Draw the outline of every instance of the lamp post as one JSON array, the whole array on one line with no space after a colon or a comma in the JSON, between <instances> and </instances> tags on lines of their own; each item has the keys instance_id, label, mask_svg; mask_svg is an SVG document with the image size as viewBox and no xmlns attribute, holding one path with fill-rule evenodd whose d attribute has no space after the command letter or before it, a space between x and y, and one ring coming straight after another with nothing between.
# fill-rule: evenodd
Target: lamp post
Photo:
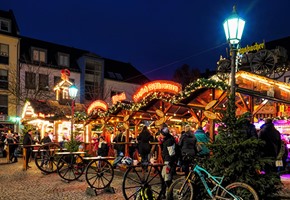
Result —
<instances>
[{"instance_id":1,"label":"lamp post","mask_svg":"<svg viewBox=\"0 0 290 200\"><path fill-rule=\"evenodd\" d=\"M74 117L74 111L75 99L77 95L78 90L76 86L75 85L71 85L69 88L69 95L72 100L71 109L71 142L73 139L73 133Z\"/></svg>"},{"instance_id":2,"label":"lamp post","mask_svg":"<svg viewBox=\"0 0 290 200\"><path fill-rule=\"evenodd\" d=\"M234 99L235 98L236 88L235 89L236 82L235 78L236 72L236 57L239 46L240 41L242 36L245 24L245 21L241 18L239 16L236 11L236 6L233 6L233 10L231 15L225 20L223 24L226 37L227 40L230 46L231 54L231 95Z\"/></svg>"}]
</instances>

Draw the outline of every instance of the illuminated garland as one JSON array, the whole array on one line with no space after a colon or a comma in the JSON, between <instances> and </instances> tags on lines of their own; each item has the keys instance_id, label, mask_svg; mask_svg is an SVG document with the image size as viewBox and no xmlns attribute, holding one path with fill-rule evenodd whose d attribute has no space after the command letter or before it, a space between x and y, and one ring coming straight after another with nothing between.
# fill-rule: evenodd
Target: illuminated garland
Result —
<instances>
[{"instance_id":1,"label":"illuminated garland","mask_svg":"<svg viewBox=\"0 0 290 200\"><path fill-rule=\"evenodd\" d=\"M198 80L187 85L183 91L176 95L169 94L162 92L155 92L145 97L141 102L135 103L134 102L128 103L123 103L119 102L111 107L109 108L107 112L98 112L98 116L100 117L104 117L109 116L112 114L116 113L117 110L121 108L121 109L131 111L137 111L141 109L139 108L145 107L151 101L155 99L161 100L165 102L172 103L170 104L178 103L183 99L189 97L192 92L198 89L203 88L214 88L223 90L227 90L228 89L228 85L224 82L207 79L201 78L203 79L198 79Z\"/></svg>"}]
</instances>

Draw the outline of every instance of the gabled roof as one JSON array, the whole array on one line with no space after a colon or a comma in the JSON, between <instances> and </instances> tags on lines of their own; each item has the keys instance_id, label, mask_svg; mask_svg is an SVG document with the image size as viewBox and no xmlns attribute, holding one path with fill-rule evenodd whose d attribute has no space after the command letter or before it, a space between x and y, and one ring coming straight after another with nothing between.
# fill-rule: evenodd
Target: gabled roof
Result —
<instances>
[{"instance_id":1,"label":"gabled roof","mask_svg":"<svg viewBox=\"0 0 290 200\"><path fill-rule=\"evenodd\" d=\"M138 84L142 85L145 83L149 82L150 80L138 70L133 66L129 63L125 63L120 61L112 60L113 59L104 58L105 62L105 72L104 77L107 79L109 79L118 81L122 81L130 83Z\"/></svg>"},{"instance_id":2,"label":"gabled roof","mask_svg":"<svg viewBox=\"0 0 290 200\"><path fill-rule=\"evenodd\" d=\"M1 18L11 20L11 33L10 33L3 31L0 30L1 35L2 34L9 35L17 37L19 36L19 28L17 24L16 19L12 10L6 11L0 10L0 16Z\"/></svg>"},{"instance_id":3,"label":"gabled roof","mask_svg":"<svg viewBox=\"0 0 290 200\"><path fill-rule=\"evenodd\" d=\"M89 51L79 49L71 47L69 47L57 44L31 38L23 36L21 36L20 44L20 61L24 63L31 64L33 64L31 48L33 47L42 49L47 50L47 62L46 64L42 63L42 66L45 66L58 69L63 69L64 67L58 65L58 53L62 53L69 54L70 58L69 68L67 68L71 71L79 72L80 68L77 61L81 57L87 55L91 55ZM38 63L33 63L36 64Z\"/></svg>"},{"instance_id":4,"label":"gabled roof","mask_svg":"<svg viewBox=\"0 0 290 200\"><path fill-rule=\"evenodd\" d=\"M34 113L32 113L32 116L30 116L24 115L24 119L25 117L26 119L35 115L38 117L45 118L49 118L53 116L55 120L59 119L63 119L67 117L65 116L71 116L71 105L62 105L58 103L60 102L53 100L49 100L45 101L43 100L29 99L27 103L29 103L29 106L33 109ZM86 107L83 105L85 104L75 103L75 111L78 112L84 112L86 111ZM26 110L23 111L26 112Z\"/></svg>"}]
</instances>

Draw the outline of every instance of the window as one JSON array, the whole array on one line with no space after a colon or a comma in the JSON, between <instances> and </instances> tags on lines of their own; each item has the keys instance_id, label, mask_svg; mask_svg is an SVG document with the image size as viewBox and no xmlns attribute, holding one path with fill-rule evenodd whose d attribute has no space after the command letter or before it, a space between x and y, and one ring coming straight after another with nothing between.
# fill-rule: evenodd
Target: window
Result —
<instances>
[{"instance_id":1,"label":"window","mask_svg":"<svg viewBox=\"0 0 290 200\"><path fill-rule=\"evenodd\" d=\"M32 51L32 55L33 53L32 58L33 56L33 61L42 62L46 63L46 50L33 48Z\"/></svg>"},{"instance_id":2,"label":"window","mask_svg":"<svg viewBox=\"0 0 290 200\"><path fill-rule=\"evenodd\" d=\"M69 79L70 82L74 84L75 82L75 80L73 79Z\"/></svg>"},{"instance_id":3,"label":"window","mask_svg":"<svg viewBox=\"0 0 290 200\"><path fill-rule=\"evenodd\" d=\"M89 74L93 74L97 72L101 72L102 68L102 67L101 63L96 60L91 59L87 59L86 62L86 67L85 72Z\"/></svg>"},{"instance_id":4,"label":"window","mask_svg":"<svg viewBox=\"0 0 290 200\"><path fill-rule=\"evenodd\" d=\"M3 89L8 89L8 71L6 70L0 69L0 88Z\"/></svg>"},{"instance_id":5,"label":"window","mask_svg":"<svg viewBox=\"0 0 290 200\"><path fill-rule=\"evenodd\" d=\"M0 30L3 31L7 32L11 32L11 21L10 20L0 19Z\"/></svg>"},{"instance_id":6,"label":"window","mask_svg":"<svg viewBox=\"0 0 290 200\"><path fill-rule=\"evenodd\" d=\"M116 96L114 95L118 95L124 92L118 91L113 91L112 89L111 93L111 97Z\"/></svg>"},{"instance_id":7,"label":"window","mask_svg":"<svg viewBox=\"0 0 290 200\"><path fill-rule=\"evenodd\" d=\"M109 77L115 79L116 78L114 73L109 71L108 70Z\"/></svg>"},{"instance_id":8,"label":"window","mask_svg":"<svg viewBox=\"0 0 290 200\"><path fill-rule=\"evenodd\" d=\"M88 100L94 100L99 96L99 92L98 83L96 82L85 81L85 99Z\"/></svg>"},{"instance_id":9,"label":"window","mask_svg":"<svg viewBox=\"0 0 290 200\"><path fill-rule=\"evenodd\" d=\"M62 53L58 53L58 65L63 66L69 67L69 55L67 54Z\"/></svg>"},{"instance_id":10,"label":"window","mask_svg":"<svg viewBox=\"0 0 290 200\"><path fill-rule=\"evenodd\" d=\"M31 72L25 72L25 88L28 89L36 89L36 74Z\"/></svg>"},{"instance_id":11,"label":"window","mask_svg":"<svg viewBox=\"0 0 290 200\"><path fill-rule=\"evenodd\" d=\"M118 80L123 80L123 76L119 73L115 73L116 76Z\"/></svg>"},{"instance_id":12,"label":"window","mask_svg":"<svg viewBox=\"0 0 290 200\"><path fill-rule=\"evenodd\" d=\"M44 74L39 74L39 89L42 90L49 90L49 79L48 75Z\"/></svg>"},{"instance_id":13,"label":"window","mask_svg":"<svg viewBox=\"0 0 290 200\"><path fill-rule=\"evenodd\" d=\"M61 82L62 81L61 77L57 76L54 76L54 86L55 86Z\"/></svg>"},{"instance_id":14,"label":"window","mask_svg":"<svg viewBox=\"0 0 290 200\"><path fill-rule=\"evenodd\" d=\"M3 64L9 64L9 46L6 44L0 44L0 63Z\"/></svg>"},{"instance_id":15,"label":"window","mask_svg":"<svg viewBox=\"0 0 290 200\"><path fill-rule=\"evenodd\" d=\"M0 95L0 114L3 115L8 115L8 95Z\"/></svg>"}]
</instances>

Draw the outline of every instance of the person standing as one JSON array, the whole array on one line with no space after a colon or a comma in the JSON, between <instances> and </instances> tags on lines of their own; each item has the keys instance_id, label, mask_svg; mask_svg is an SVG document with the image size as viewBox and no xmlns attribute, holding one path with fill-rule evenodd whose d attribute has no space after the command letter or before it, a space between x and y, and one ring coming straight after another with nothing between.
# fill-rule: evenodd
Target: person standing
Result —
<instances>
[{"instance_id":1,"label":"person standing","mask_svg":"<svg viewBox=\"0 0 290 200\"><path fill-rule=\"evenodd\" d=\"M162 158L164 162L164 165L162 169L162 176L165 182L164 188L165 187L169 188L172 182L173 175L175 164L176 157L175 150L176 146L174 137L170 134L167 124L163 124L160 131L161 143Z\"/></svg>"},{"instance_id":2,"label":"person standing","mask_svg":"<svg viewBox=\"0 0 290 200\"><path fill-rule=\"evenodd\" d=\"M98 149L98 156L104 157L108 156L108 149L109 151L108 145L105 139L104 140L104 136L100 136L99 138Z\"/></svg>"},{"instance_id":3,"label":"person standing","mask_svg":"<svg viewBox=\"0 0 290 200\"><path fill-rule=\"evenodd\" d=\"M16 142L14 140L12 133L8 133L7 135L7 139L6 139L9 150L9 155L6 156L9 156L9 161L12 162L17 162L17 156L16 158L14 153L15 149L15 146ZM15 159L14 160L14 161L11 160Z\"/></svg>"},{"instance_id":4,"label":"person standing","mask_svg":"<svg viewBox=\"0 0 290 200\"><path fill-rule=\"evenodd\" d=\"M197 152L197 155L201 157L208 157L210 152L210 151L206 145L210 141L208 136L204 131L202 128L203 127L198 127L198 128L194 134L197 140L197 141L201 146L202 147L200 152Z\"/></svg>"},{"instance_id":5,"label":"person standing","mask_svg":"<svg viewBox=\"0 0 290 200\"><path fill-rule=\"evenodd\" d=\"M185 174L186 176L189 172L189 165L192 160L196 154L197 150L196 151L196 146L197 140L195 136L191 130L191 126L187 124L185 127L185 131L181 136L180 140L179 141L179 145L181 149L182 161L182 167Z\"/></svg>"},{"instance_id":6,"label":"person standing","mask_svg":"<svg viewBox=\"0 0 290 200\"><path fill-rule=\"evenodd\" d=\"M26 150L26 164L27 168L31 168L32 167L28 165L29 161L32 151L32 147L28 146L31 145L32 145L32 130L28 130L28 131L24 136L23 141L23 145Z\"/></svg>"},{"instance_id":7,"label":"person standing","mask_svg":"<svg viewBox=\"0 0 290 200\"><path fill-rule=\"evenodd\" d=\"M126 129L121 128L119 133L118 134L114 139L113 142L117 143L115 145L114 143L114 147L116 151L116 155L117 153L116 157L123 155L124 155L125 151L125 144L118 144L118 143L122 143L126 141L125 130Z\"/></svg>"},{"instance_id":8,"label":"person standing","mask_svg":"<svg viewBox=\"0 0 290 200\"><path fill-rule=\"evenodd\" d=\"M139 153L141 156L141 164L144 164L149 162L149 157L148 159L151 150L151 146L149 142L153 142L153 137L149 131L147 127L148 126L144 126L141 132L137 138L138 142L138 149Z\"/></svg>"},{"instance_id":9,"label":"person standing","mask_svg":"<svg viewBox=\"0 0 290 200\"><path fill-rule=\"evenodd\" d=\"M258 135L258 138L264 141L266 143L265 144L262 149L262 153L264 157L268 157L273 159L273 163L265 166L265 171L266 173L270 171L276 171L274 164L274 162L278 155L280 151L281 145L281 139L280 132L275 128L273 122L272 124L272 119L268 118L269 119L265 119L265 123L262 125Z\"/></svg>"}]
</instances>

